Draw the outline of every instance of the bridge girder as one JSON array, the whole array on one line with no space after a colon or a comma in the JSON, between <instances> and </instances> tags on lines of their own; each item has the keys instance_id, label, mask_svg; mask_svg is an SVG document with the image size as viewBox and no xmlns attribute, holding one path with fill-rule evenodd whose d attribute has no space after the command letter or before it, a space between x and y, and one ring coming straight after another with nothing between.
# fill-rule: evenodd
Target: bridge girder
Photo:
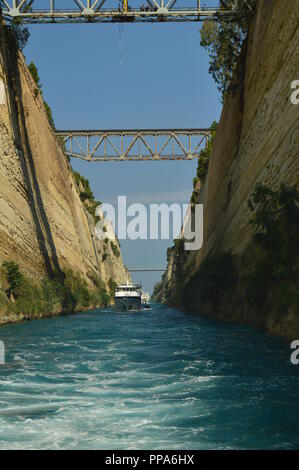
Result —
<instances>
[{"instance_id":1,"label":"bridge girder","mask_svg":"<svg viewBox=\"0 0 299 470\"><path fill-rule=\"evenodd\" d=\"M119 8L119 0L109 1L114 5L111 7L107 7L107 0L68 0L69 8L59 8L54 0L47 0L48 7L41 8L41 0L34 0L28 7L28 0L0 0L0 5L3 11L3 15L6 20L21 19L23 23L88 23L93 22L97 23L142 22L177 22L209 20L207 19L231 18L238 11L226 10L218 7L210 8L202 7L201 0L188 0L189 6L187 7L177 6L177 0L146 0L140 1L140 6L133 9L129 6Z\"/></svg>"},{"instance_id":2,"label":"bridge girder","mask_svg":"<svg viewBox=\"0 0 299 470\"><path fill-rule=\"evenodd\" d=\"M56 135L64 147L67 156L87 161L98 161L102 162L113 161L139 161L188 160L198 158L201 150L208 140L211 134L210 129L132 129L128 130L56 130Z\"/></svg>"}]
</instances>

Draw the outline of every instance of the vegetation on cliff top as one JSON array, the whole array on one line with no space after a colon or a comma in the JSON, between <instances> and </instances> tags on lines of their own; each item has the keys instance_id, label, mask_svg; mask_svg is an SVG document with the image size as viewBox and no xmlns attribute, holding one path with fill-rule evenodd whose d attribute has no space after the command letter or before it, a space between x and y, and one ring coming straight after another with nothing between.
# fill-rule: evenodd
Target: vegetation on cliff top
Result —
<instances>
[{"instance_id":1,"label":"vegetation on cliff top","mask_svg":"<svg viewBox=\"0 0 299 470\"><path fill-rule=\"evenodd\" d=\"M239 61L244 41L248 35L250 23L256 7L256 0L220 0L220 5L222 9L236 11L233 21L220 20L217 22L212 22L208 21L204 22L200 31L201 39L201 45L209 51L210 61L209 71L214 79L224 99L227 92L235 88L237 77L233 78L236 67Z\"/></svg>"},{"instance_id":2,"label":"vegetation on cliff top","mask_svg":"<svg viewBox=\"0 0 299 470\"><path fill-rule=\"evenodd\" d=\"M28 42L30 35L29 31L28 29L21 26L21 24L17 23L13 23L10 25L6 25L5 27L8 38L17 45L17 48L22 51L26 46Z\"/></svg>"},{"instance_id":3,"label":"vegetation on cliff top","mask_svg":"<svg viewBox=\"0 0 299 470\"><path fill-rule=\"evenodd\" d=\"M28 28L24 27L22 20L19 18L15 18L10 24L5 24L6 33L9 37L16 45L18 49L22 51L26 46L28 42L30 35ZM30 11L34 0L25 0L21 6L21 10L25 13ZM3 22L1 15L0 21ZM0 15L1 13L1 4L0 6Z\"/></svg>"},{"instance_id":4,"label":"vegetation on cliff top","mask_svg":"<svg viewBox=\"0 0 299 470\"><path fill-rule=\"evenodd\" d=\"M50 107L43 97L42 85L40 79L39 72L38 74L38 69L34 62L32 62L28 65L28 69L37 87L35 94L37 97L38 93L40 93L43 99L44 104L47 117L49 122L54 130L55 126L52 111Z\"/></svg>"}]
</instances>

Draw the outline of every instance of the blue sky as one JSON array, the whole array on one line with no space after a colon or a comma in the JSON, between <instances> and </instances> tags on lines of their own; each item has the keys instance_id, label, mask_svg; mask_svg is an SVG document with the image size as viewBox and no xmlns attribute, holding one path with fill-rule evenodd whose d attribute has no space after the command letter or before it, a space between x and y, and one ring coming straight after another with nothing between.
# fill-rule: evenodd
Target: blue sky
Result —
<instances>
[{"instance_id":1,"label":"blue sky","mask_svg":"<svg viewBox=\"0 0 299 470\"><path fill-rule=\"evenodd\" d=\"M221 112L221 104L217 88L208 72L208 54L200 45L199 23L174 24L124 24L124 64L121 66L120 34L119 25L35 25L29 27L31 34L29 44L24 51L28 64L32 59L38 67L46 100L51 107L57 129L70 128L123 128L208 127L213 120L218 120ZM129 202L188 202L192 189L192 181L196 171L196 161L170 162L87 163L73 160L72 166L90 180L91 187L97 199L107 202L114 202L118 195L126 195ZM137 265L151 268L166 265L166 249L173 243L169 241L122 241L121 245L125 264L130 267ZM160 277L159 273L140 273L133 278L142 282L145 289L150 290ZM216 4L207 0L205 5Z\"/></svg>"}]
</instances>

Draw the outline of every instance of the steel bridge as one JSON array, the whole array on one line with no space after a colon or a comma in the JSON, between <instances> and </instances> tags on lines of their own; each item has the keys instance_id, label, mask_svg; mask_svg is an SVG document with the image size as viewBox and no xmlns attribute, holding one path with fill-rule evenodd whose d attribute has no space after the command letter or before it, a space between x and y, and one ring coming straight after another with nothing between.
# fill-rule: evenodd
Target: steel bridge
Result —
<instances>
[{"instance_id":1,"label":"steel bridge","mask_svg":"<svg viewBox=\"0 0 299 470\"><path fill-rule=\"evenodd\" d=\"M119 23L126 22L130 23L135 22L176 22L210 20L226 19L231 20L238 10L226 10L219 7L207 8L203 6L203 1L199 0L151 0L134 1L134 8L130 6L130 2L126 0L65 0L64 2L56 0L0 0L3 16L8 21L13 19L22 21L22 23L72 23ZM139 6L135 6L138 2Z\"/></svg>"},{"instance_id":2,"label":"steel bridge","mask_svg":"<svg viewBox=\"0 0 299 470\"><path fill-rule=\"evenodd\" d=\"M210 136L210 129L204 129L142 129L120 130L56 130L56 135L63 146L67 156L88 161L118 161L171 160L191 160L198 157L201 150L208 140Z\"/></svg>"},{"instance_id":3,"label":"steel bridge","mask_svg":"<svg viewBox=\"0 0 299 470\"><path fill-rule=\"evenodd\" d=\"M164 268L159 269L128 269L128 272L132 273L141 272L165 272L166 270L166 268Z\"/></svg>"}]
</instances>

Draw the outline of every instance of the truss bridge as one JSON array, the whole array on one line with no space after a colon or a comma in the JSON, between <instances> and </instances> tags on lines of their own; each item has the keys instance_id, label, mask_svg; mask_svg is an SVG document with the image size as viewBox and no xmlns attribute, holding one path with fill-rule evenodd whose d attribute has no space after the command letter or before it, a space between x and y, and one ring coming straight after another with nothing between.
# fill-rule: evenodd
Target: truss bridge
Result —
<instances>
[{"instance_id":1,"label":"truss bridge","mask_svg":"<svg viewBox=\"0 0 299 470\"><path fill-rule=\"evenodd\" d=\"M58 139L63 146L67 156L88 161L108 162L106 161L143 161L150 160L154 161L169 160L190 160L198 158L200 151L207 143L210 136L210 129L200 128L196 129L142 129L120 130L56 130L56 134Z\"/></svg>"},{"instance_id":2,"label":"truss bridge","mask_svg":"<svg viewBox=\"0 0 299 470\"><path fill-rule=\"evenodd\" d=\"M3 17L8 21L15 20L22 21L23 24L46 23L121 23L125 22L129 23L158 22L178 22L225 19L230 20L238 13L238 9L232 10L226 10L220 7L204 7L204 1L198 0L148 0L132 1L132 6L128 0L67 0L63 1L59 0L0 0L0 6L2 10Z\"/></svg>"}]
</instances>

